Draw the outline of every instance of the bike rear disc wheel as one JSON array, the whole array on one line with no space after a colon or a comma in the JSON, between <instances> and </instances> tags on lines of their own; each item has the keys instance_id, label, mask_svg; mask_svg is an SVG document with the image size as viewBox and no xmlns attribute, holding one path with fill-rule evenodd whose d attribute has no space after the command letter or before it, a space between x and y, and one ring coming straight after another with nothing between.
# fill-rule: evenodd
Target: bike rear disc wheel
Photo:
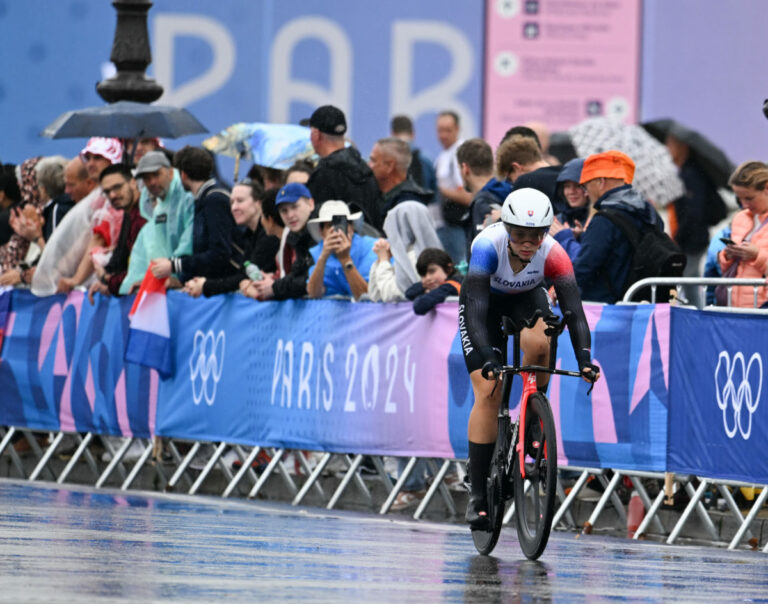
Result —
<instances>
[{"instance_id":1,"label":"bike rear disc wheel","mask_svg":"<svg viewBox=\"0 0 768 604\"><path fill-rule=\"evenodd\" d=\"M487 494L489 527L485 529L472 529L472 534L474 545L480 554L487 555L491 553L498 542L503 522L505 507L505 492L504 485L508 480L508 472L506 466L506 454L509 450L512 430L509 417L500 418L499 423L497 439L489 472L487 487Z\"/></svg>"},{"instance_id":2,"label":"bike rear disc wheel","mask_svg":"<svg viewBox=\"0 0 768 604\"><path fill-rule=\"evenodd\" d=\"M540 393L534 393L529 397L526 413L525 440L524 446L526 479L523 478L516 463L514 475L514 493L519 542L522 550L528 559L536 560L543 552L549 538L554 510L557 474L557 449L554 419L547 399Z\"/></svg>"}]
</instances>

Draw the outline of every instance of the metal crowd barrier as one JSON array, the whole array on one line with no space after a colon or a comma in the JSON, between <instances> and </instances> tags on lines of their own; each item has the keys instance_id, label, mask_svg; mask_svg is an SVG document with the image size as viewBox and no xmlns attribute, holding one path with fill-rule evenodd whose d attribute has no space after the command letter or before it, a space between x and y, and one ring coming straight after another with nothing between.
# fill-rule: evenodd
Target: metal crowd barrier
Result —
<instances>
[{"instance_id":1,"label":"metal crowd barrier","mask_svg":"<svg viewBox=\"0 0 768 604\"><path fill-rule=\"evenodd\" d=\"M375 473L369 478L384 489L384 501L379 507L359 470L365 456L322 452L313 467L300 451L292 451L304 483L286 467L287 449L265 448L271 459L259 474L252 467L262 447L245 447L235 444L159 439L126 438L116 447L107 439L101 439L110 459L106 462L96 460L89 449L97 434L56 433L49 445L40 445L33 432L26 428L0 427L0 455L7 455L7 477L13 473L31 482L47 480L66 485L77 463L86 470L91 480L86 483L100 489L117 478L121 490L126 491L132 487L143 469L148 473L156 490L165 491L183 490L192 495L201 493L203 486L217 468L226 485L214 494L227 498L236 495L252 499L264 493L269 479L277 475L287 491L292 505L301 505L310 492L314 492L329 510L339 507L342 497L352 485L365 504L383 514L390 513L392 505L420 459L409 457L404 470L395 481L388 475L383 457L371 456ZM714 522L702 502L705 491L716 486L738 528L728 543L728 549L735 549L744 542L754 550L759 546L758 538L750 532L750 526L768 497L768 486L764 486L745 518L727 487L755 486L744 483L683 475L672 476L685 490L691 499L671 529L665 526L659 513L666 494L662 487L652 500L643 483L644 479L661 481L671 476L664 473L566 466L559 470L578 474L567 495L559 475L557 486L558 504L552 525L559 530L576 530L588 536L608 508L613 508L617 525L602 528L625 529L627 521L625 506L616 492L623 478L627 476L643 503L645 514L632 539L662 537L669 544L676 543L694 511L711 544L723 544ZM412 514L413 519L421 519L436 499L441 500L448 517L457 517L457 500L443 481L453 465L461 478L465 472L464 459L428 460L427 464L434 477L425 495ZM588 518L580 527L575 519L574 508L578 498L591 475L599 482L603 491L589 512ZM76 449L57 477L52 461L65 436L75 440ZM29 441L34 468L28 474L21 457L11 444L15 435L23 436ZM341 465L340 479L332 493L328 493L321 482L332 460ZM223 461L223 454L230 447L242 463L236 471ZM204 450L207 456L201 471L193 470L189 464ZM135 461L126 461L126 453L135 443L139 444L141 452ZM505 525L513 520L515 507L513 503L504 517ZM697 489L691 482L698 480ZM768 553L768 543L762 551Z\"/></svg>"},{"instance_id":2,"label":"metal crowd barrier","mask_svg":"<svg viewBox=\"0 0 768 604\"><path fill-rule=\"evenodd\" d=\"M768 496L768 486L727 480L696 477L699 482L698 488L694 490L689 481L684 485L691 499L667 539L668 544L674 543L695 509L702 521L706 512L701 502L707 488L716 487L726 503L727 508L740 527L728 545L728 549L735 549L745 537L753 548L757 548L757 540L749 529ZM643 279L630 286L623 298L622 303L634 303L633 299L640 290L651 287L651 302L655 302L657 287L662 286L674 286L679 297L683 286L696 286L701 287L723 285L727 286L727 306L703 306L704 310L733 313L768 314L768 309L759 309L757 305L759 288L767 286L766 279L683 277ZM762 491L752 505L745 518L730 492L729 487L760 487ZM732 307L732 289L736 286L753 287L753 308ZM636 533L641 534L647 527L647 521L656 514L661 505L663 494L662 492L650 508L646 505L646 517ZM704 524L711 533L717 534L713 526L705 520ZM762 551L768 553L768 543Z\"/></svg>"},{"instance_id":3,"label":"metal crowd barrier","mask_svg":"<svg viewBox=\"0 0 768 604\"><path fill-rule=\"evenodd\" d=\"M732 290L733 286L743 286L752 287L754 294L753 298L754 302L753 309L757 309L758 289L767 285L765 278L757 279L731 278L679 277L660 277L643 279L631 285L623 297L622 302L634 302L635 295L641 290L650 287L651 291L651 303L656 303L656 294L658 286L675 286L679 299L683 285L701 287L723 285L727 286L727 308L731 306ZM726 307L715 307L720 310Z\"/></svg>"}]
</instances>

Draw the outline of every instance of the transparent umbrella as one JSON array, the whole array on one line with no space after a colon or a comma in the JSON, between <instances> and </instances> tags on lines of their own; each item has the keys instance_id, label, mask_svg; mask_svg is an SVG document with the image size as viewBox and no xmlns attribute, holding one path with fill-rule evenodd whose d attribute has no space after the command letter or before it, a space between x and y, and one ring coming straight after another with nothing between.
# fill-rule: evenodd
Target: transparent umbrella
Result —
<instances>
[{"instance_id":1,"label":"transparent umbrella","mask_svg":"<svg viewBox=\"0 0 768 604\"><path fill-rule=\"evenodd\" d=\"M569 129L571 140L579 156L583 157L613 149L621 151L631 157L636 165L633 187L640 191L650 201L661 207L684 195L684 187L677 170L666 147L639 125L627 124L611 118L597 117L585 120Z\"/></svg>"},{"instance_id":2,"label":"transparent umbrella","mask_svg":"<svg viewBox=\"0 0 768 604\"><path fill-rule=\"evenodd\" d=\"M310 141L310 128L291 124L245 123L240 122L230 126L218 134L203 141L203 145L212 152L235 158L235 181L238 177L240 159L246 159L261 166L283 170L291 166L295 161L312 156L315 153Z\"/></svg>"}]
</instances>

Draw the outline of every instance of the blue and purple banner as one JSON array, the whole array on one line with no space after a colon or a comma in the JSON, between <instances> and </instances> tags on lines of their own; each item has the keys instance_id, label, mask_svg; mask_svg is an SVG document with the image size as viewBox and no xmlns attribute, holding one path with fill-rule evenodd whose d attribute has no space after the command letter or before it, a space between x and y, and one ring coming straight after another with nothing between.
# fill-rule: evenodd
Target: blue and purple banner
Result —
<instances>
[{"instance_id":1,"label":"blue and purple banner","mask_svg":"<svg viewBox=\"0 0 768 604\"><path fill-rule=\"evenodd\" d=\"M93 431L104 434L147 437L152 432L157 401L158 380L156 372L123 361L128 324L127 315L132 299L98 298L94 307L88 303L82 292L38 298L26 291L16 289L12 296L0 361L0 424L56 431Z\"/></svg>"},{"instance_id":2,"label":"blue and purple banner","mask_svg":"<svg viewBox=\"0 0 768 604\"><path fill-rule=\"evenodd\" d=\"M12 292L0 359L0 424L46 430L89 431L121 435L147 436L154 434L192 439L341 452L451 458L466 457L466 425L473 398L457 336L457 304L448 302L426 316L416 317L410 304L373 304L331 300L258 303L238 295L196 300L174 291L167 296L172 348L172 376L162 381L155 371L124 361L131 298L98 298L92 307L80 292L39 299L21 290ZM768 483L768 423L763 420L763 368L768 348L760 338L763 317L671 309L666 305L585 306L592 333L594 359L603 373L590 398L587 384L577 378L554 377L548 390L558 426L560 463L580 466L680 472ZM557 363L562 368L577 367L567 335L561 339ZM519 397L520 387L513 389L513 408Z\"/></svg>"},{"instance_id":3,"label":"blue and purple banner","mask_svg":"<svg viewBox=\"0 0 768 604\"><path fill-rule=\"evenodd\" d=\"M585 310L592 334L593 361L600 366L602 376L588 397L589 384L578 378L553 376L548 392L557 425L559 463L581 466L663 471L666 464L670 317L668 305L640 305L612 306L585 304ZM450 375L450 419L452 442L457 457L467 456L466 423L472 403L472 394L458 339L454 343L449 361ZM559 338L557 367L577 371L577 364L567 332ZM516 410L521 394L521 380L516 380L512 393L510 407Z\"/></svg>"},{"instance_id":4,"label":"blue and purple banner","mask_svg":"<svg viewBox=\"0 0 768 604\"><path fill-rule=\"evenodd\" d=\"M424 317L416 317L410 304L360 304L331 300L256 303L241 296L220 296L206 300L196 300L170 292L168 296L175 369L173 378L161 382L157 434L206 440L344 452L453 457L448 420L448 352L457 330L456 305L447 305Z\"/></svg>"},{"instance_id":5,"label":"blue and purple banner","mask_svg":"<svg viewBox=\"0 0 768 604\"><path fill-rule=\"evenodd\" d=\"M765 315L760 316L682 309L673 309L673 327L671 349L671 368L669 434L670 439L668 465L670 471L763 484L768 483L768 407L765 402L765 369L768 364L768 341L765 337Z\"/></svg>"}]
</instances>

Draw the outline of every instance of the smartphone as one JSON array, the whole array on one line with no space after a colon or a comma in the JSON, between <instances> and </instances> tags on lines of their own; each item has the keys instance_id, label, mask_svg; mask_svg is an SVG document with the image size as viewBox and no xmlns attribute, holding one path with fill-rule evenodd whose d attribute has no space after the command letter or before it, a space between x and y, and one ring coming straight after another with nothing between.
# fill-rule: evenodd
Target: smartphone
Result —
<instances>
[{"instance_id":1,"label":"smartphone","mask_svg":"<svg viewBox=\"0 0 768 604\"><path fill-rule=\"evenodd\" d=\"M334 229L341 230L344 234L348 234L347 233L348 220L346 216L340 215L334 215L331 222Z\"/></svg>"},{"instance_id":2,"label":"smartphone","mask_svg":"<svg viewBox=\"0 0 768 604\"><path fill-rule=\"evenodd\" d=\"M737 245L736 242L729 238L723 237L719 238L720 241L727 245Z\"/></svg>"}]
</instances>

